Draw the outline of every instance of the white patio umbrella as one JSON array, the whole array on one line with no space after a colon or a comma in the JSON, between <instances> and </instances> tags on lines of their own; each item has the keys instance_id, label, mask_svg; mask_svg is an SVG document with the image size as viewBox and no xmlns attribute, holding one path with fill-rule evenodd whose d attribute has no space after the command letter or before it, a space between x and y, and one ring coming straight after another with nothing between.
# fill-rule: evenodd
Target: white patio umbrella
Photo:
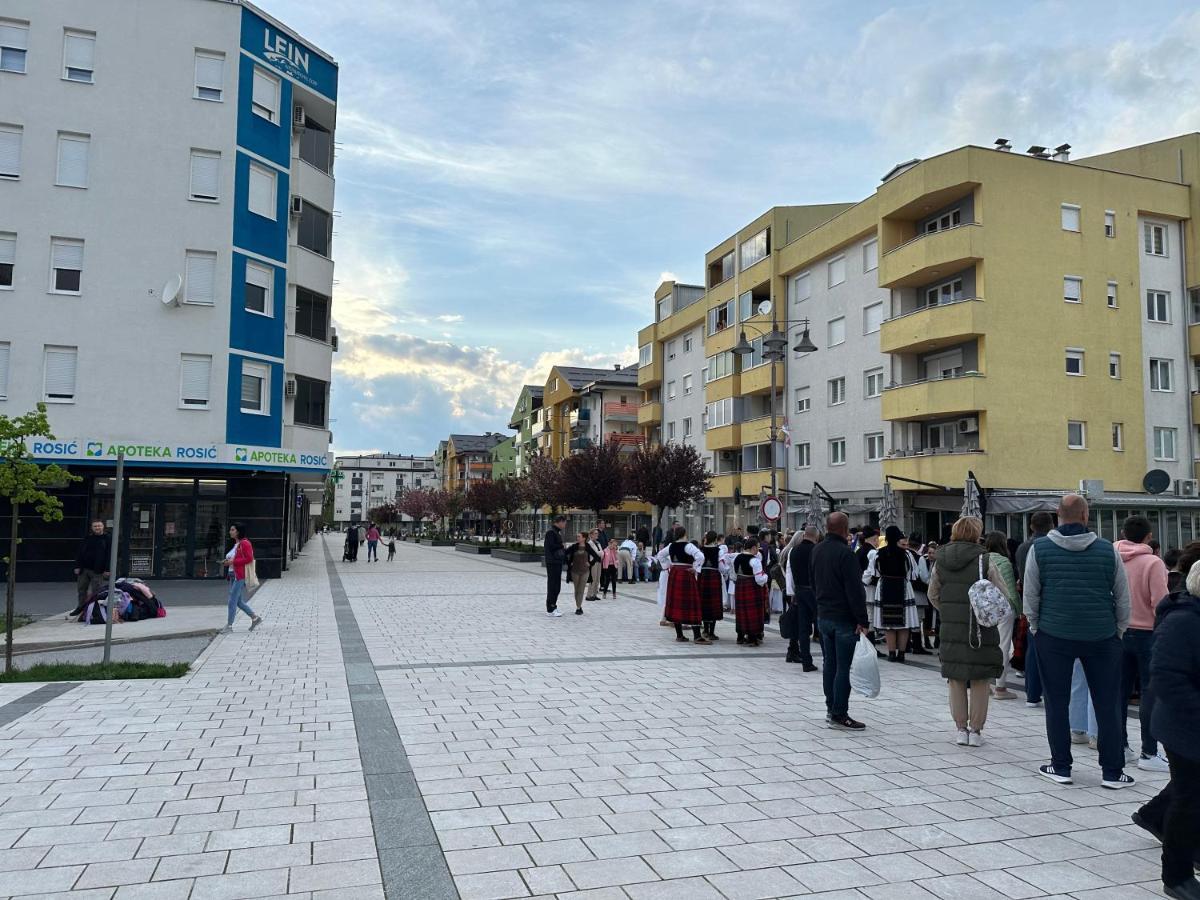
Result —
<instances>
[{"instance_id":1,"label":"white patio umbrella","mask_svg":"<svg viewBox=\"0 0 1200 900\"><path fill-rule=\"evenodd\" d=\"M879 523L882 530L890 526L898 524L899 516L895 495L889 483L885 482L883 489L883 498L878 508L879 516Z\"/></svg>"},{"instance_id":2,"label":"white patio umbrella","mask_svg":"<svg viewBox=\"0 0 1200 900\"><path fill-rule=\"evenodd\" d=\"M960 515L963 517L971 517L982 518L982 505L978 485L974 478L968 477L965 483L962 509Z\"/></svg>"}]
</instances>

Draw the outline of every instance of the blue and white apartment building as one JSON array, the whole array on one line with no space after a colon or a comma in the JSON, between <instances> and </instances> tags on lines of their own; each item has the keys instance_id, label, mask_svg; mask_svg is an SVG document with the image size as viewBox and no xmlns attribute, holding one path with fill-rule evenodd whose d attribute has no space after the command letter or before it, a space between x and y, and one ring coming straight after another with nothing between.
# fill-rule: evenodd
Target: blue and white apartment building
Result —
<instances>
[{"instance_id":1,"label":"blue and white apartment building","mask_svg":"<svg viewBox=\"0 0 1200 900\"><path fill-rule=\"evenodd\" d=\"M91 518L114 519L115 455L125 448L126 479L120 540L121 572L149 578L220 578L228 522L245 522L264 576L277 576L308 535L330 464L329 383L336 336L331 325L333 166L338 67L328 54L244 0L6 0L0 7L0 414L18 415L45 401L56 440L31 442L35 457L64 463L83 479L62 489L65 519L48 525L32 514L23 521L20 578L39 581L70 577L76 545ZM9 533L6 509L0 511L0 533Z\"/></svg>"}]
</instances>

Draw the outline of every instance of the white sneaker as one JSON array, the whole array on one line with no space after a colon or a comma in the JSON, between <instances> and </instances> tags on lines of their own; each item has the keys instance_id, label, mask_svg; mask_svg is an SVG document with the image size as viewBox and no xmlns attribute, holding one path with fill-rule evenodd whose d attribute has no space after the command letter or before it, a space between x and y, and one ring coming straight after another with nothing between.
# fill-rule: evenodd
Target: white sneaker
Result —
<instances>
[{"instance_id":1,"label":"white sneaker","mask_svg":"<svg viewBox=\"0 0 1200 900\"><path fill-rule=\"evenodd\" d=\"M1134 750L1127 745L1124 748L1124 759L1126 764L1132 764L1140 759L1140 752Z\"/></svg>"},{"instance_id":2,"label":"white sneaker","mask_svg":"<svg viewBox=\"0 0 1200 900\"><path fill-rule=\"evenodd\" d=\"M1114 779L1103 778L1101 782L1101 787L1113 790L1118 790L1132 785L1136 782L1132 777L1123 773Z\"/></svg>"},{"instance_id":3,"label":"white sneaker","mask_svg":"<svg viewBox=\"0 0 1200 900\"><path fill-rule=\"evenodd\" d=\"M1170 769L1168 761L1160 755L1150 756L1141 756L1136 763L1139 770L1162 773L1169 773Z\"/></svg>"},{"instance_id":4,"label":"white sneaker","mask_svg":"<svg viewBox=\"0 0 1200 900\"><path fill-rule=\"evenodd\" d=\"M227 626L219 632L222 635L232 634L233 630L232 626Z\"/></svg>"},{"instance_id":5,"label":"white sneaker","mask_svg":"<svg viewBox=\"0 0 1200 900\"><path fill-rule=\"evenodd\" d=\"M1026 701L1024 705L1028 708L1038 708L1042 706L1042 701Z\"/></svg>"},{"instance_id":6,"label":"white sneaker","mask_svg":"<svg viewBox=\"0 0 1200 900\"><path fill-rule=\"evenodd\" d=\"M956 745L963 746L968 746L970 742L970 734L967 729L959 729L957 732L955 741Z\"/></svg>"},{"instance_id":7,"label":"white sneaker","mask_svg":"<svg viewBox=\"0 0 1200 900\"><path fill-rule=\"evenodd\" d=\"M974 747L980 747L983 742L981 733L978 731L971 731L968 736L969 742L969 746Z\"/></svg>"},{"instance_id":8,"label":"white sneaker","mask_svg":"<svg viewBox=\"0 0 1200 900\"><path fill-rule=\"evenodd\" d=\"M1088 734L1084 731L1072 731L1071 732L1071 744L1083 744L1088 743Z\"/></svg>"},{"instance_id":9,"label":"white sneaker","mask_svg":"<svg viewBox=\"0 0 1200 900\"><path fill-rule=\"evenodd\" d=\"M562 615L561 611L557 610L551 611L546 613L548 617L561 617Z\"/></svg>"}]
</instances>

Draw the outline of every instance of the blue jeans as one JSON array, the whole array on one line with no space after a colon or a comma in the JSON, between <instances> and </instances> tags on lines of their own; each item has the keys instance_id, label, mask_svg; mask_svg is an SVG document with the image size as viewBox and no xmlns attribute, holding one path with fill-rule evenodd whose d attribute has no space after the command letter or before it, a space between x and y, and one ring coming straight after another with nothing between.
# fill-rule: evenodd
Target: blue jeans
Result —
<instances>
[{"instance_id":1,"label":"blue jeans","mask_svg":"<svg viewBox=\"0 0 1200 900\"><path fill-rule=\"evenodd\" d=\"M367 554L368 561L374 560L378 561L378 541L367 540L368 552L368 556Z\"/></svg>"},{"instance_id":2,"label":"blue jeans","mask_svg":"<svg viewBox=\"0 0 1200 900\"><path fill-rule=\"evenodd\" d=\"M1130 746L1127 733L1128 710L1135 674L1140 682L1140 696L1139 711L1141 754L1148 757L1157 755L1158 746L1150 731L1150 721L1152 705L1150 669L1153 631L1131 628L1126 631L1122 639L1123 656L1121 701L1122 725L1126 746Z\"/></svg>"},{"instance_id":3,"label":"blue jeans","mask_svg":"<svg viewBox=\"0 0 1200 900\"><path fill-rule=\"evenodd\" d=\"M230 584L228 606L228 626L232 626L236 617L236 613L239 608L253 619L256 615L253 610L245 601L245 593L246 587L244 579L231 578Z\"/></svg>"},{"instance_id":4,"label":"blue jeans","mask_svg":"<svg viewBox=\"0 0 1200 900\"><path fill-rule=\"evenodd\" d=\"M636 580L640 582L646 582L650 581L650 565L648 561L639 560L635 562L635 570Z\"/></svg>"},{"instance_id":5,"label":"blue jeans","mask_svg":"<svg viewBox=\"0 0 1200 900\"><path fill-rule=\"evenodd\" d=\"M1041 701L1043 692L1042 681L1037 659L1035 635L1027 632L1027 638L1025 662L1025 684L1027 701L1035 703Z\"/></svg>"},{"instance_id":6,"label":"blue jeans","mask_svg":"<svg viewBox=\"0 0 1200 900\"><path fill-rule=\"evenodd\" d=\"M1087 679L1081 662L1076 660L1072 673L1069 713L1070 728L1074 732L1087 734L1089 738L1096 738L1098 733L1096 716L1094 706L1089 691Z\"/></svg>"},{"instance_id":7,"label":"blue jeans","mask_svg":"<svg viewBox=\"0 0 1200 900\"><path fill-rule=\"evenodd\" d=\"M828 712L835 718L847 715L851 690L849 678L851 664L857 640L855 623L848 621L820 619L818 623L821 639L823 658L822 670L825 699Z\"/></svg>"},{"instance_id":8,"label":"blue jeans","mask_svg":"<svg viewBox=\"0 0 1200 900\"><path fill-rule=\"evenodd\" d=\"M1070 749L1072 677L1076 665L1080 663L1085 676L1086 692L1094 703L1100 761L1104 779L1118 778L1124 769L1119 703L1121 644L1115 634L1109 638L1091 641L1058 638L1041 631L1037 636L1039 660L1043 681L1047 736L1051 752L1051 762L1058 775L1070 775L1073 759Z\"/></svg>"}]
</instances>

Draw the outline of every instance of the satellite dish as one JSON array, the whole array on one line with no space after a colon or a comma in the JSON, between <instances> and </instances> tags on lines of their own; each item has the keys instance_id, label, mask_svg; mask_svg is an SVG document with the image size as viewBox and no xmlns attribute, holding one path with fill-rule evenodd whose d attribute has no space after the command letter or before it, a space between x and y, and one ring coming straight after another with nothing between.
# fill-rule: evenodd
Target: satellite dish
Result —
<instances>
[{"instance_id":1,"label":"satellite dish","mask_svg":"<svg viewBox=\"0 0 1200 900\"><path fill-rule=\"evenodd\" d=\"M1166 471L1159 469L1152 469L1145 474L1142 484L1145 491L1151 494L1155 495L1163 493L1171 484L1171 477Z\"/></svg>"},{"instance_id":2,"label":"satellite dish","mask_svg":"<svg viewBox=\"0 0 1200 900\"><path fill-rule=\"evenodd\" d=\"M177 274L167 280L162 289L161 297L161 301L165 306L178 305L178 297L182 286L183 280L181 275Z\"/></svg>"},{"instance_id":3,"label":"satellite dish","mask_svg":"<svg viewBox=\"0 0 1200 900\"><path fill-rule=\"evenodd\" d=\"M757 313L764 316L770 314L772 308L772 304L770 300L764 300L757 305Z\"/></svg>"}]
</instances>

